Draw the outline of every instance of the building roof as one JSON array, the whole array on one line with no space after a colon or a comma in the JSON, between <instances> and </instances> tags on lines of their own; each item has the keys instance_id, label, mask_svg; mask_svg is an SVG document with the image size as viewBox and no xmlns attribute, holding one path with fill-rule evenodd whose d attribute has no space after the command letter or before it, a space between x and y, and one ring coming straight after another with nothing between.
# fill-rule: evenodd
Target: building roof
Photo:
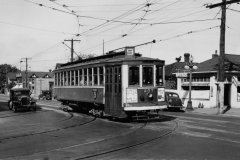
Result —
<instances>
[{"instance_id":1,"label":"building roof","mask_svg":"<svg viewBox=\"0 0 240 160\"><path fill-rule=\"evenodd\" d=\"M219 57L220 56L215 56L217 57L213 57L213 58L200 63L196 66L198 66L198 69L194 72L216 72L218 69L219 61L218 63ZM225 70L228 71L240 71L240 55L226 54L225 55Z\"/></svg>"},{"instance_id":2,"label":"building roof","mask_svg":"<svg viewBox=\"0 0 240 160\"><path fill-rule=\"evenodd\" d=\"M209 59L200 63L194 63L198 68L198 69L193 71L193 73L206 73L217 72L219 63L219 57L220 56L216 55ZM229 54L225 54L225 71L240 71L240 55ZM173 75L171 74L181 72L185 72L187 71L183 68L186 64L186 62L176 62L165 66L165 75L168 76Z\"/></svg>"},{"instance_id":3,"label":"building roof","mask_svg":"<svg viewBox=\"0 0 240 160\"><path fill-rule=\"evenodd\" d=\"M53 78L53 73L51 72L34 72L30 71L32 72L28 72L28 78ZM26 76L25 72L21 72L22 78L25 78Z\"/></svg>"},{"instance_id":4,"label":"building roof","mask_svg":"<svg viewBox=\"0 0 240 160\"><path fill-rule=\"evenodd\" d=\"M53 72L34 72L30 71L29 73L28 71L28 78L53 78ZM8 73L7 76L11 81L13 81L17 79L17 74L19 77L19 73ZM21 71L21 76L24 80L26 76L26 75L24 71L22 73Z\"/></svg>"},{"instance_id":5,"label":"building roof","mask_svg":"<svg viewBox=\"0 0 240 160\"><path fill-rule=\"evenodd\" d=\"M187 62L176 62L168 65L166 65L165 70L165 75L168 76L172 75L174 73L182 72L186 72L185 65L186 67ZM197 65L199 64L194 62L195 65Z\"/></svg>"}]
</instances>

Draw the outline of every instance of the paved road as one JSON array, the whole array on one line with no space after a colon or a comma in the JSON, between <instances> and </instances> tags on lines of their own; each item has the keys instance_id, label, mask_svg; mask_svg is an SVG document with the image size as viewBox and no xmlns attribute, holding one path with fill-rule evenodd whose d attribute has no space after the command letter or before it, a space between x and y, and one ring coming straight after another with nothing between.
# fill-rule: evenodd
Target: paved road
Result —
<instances>
[{"instance_id":1,"label":"paved road","mask_svg":"<svg viewBox=\"0 0 240 160\"><path fill-rule=\"evenodd\" d=\"M105 119L99 119L79 113L70 113L59 111L60 103L52 101L39 101L38 104L47 106L43 109L39 109L35 112L24 112L14 113L7 110L6 103L2 102L0 108L3 108L0 113L0 159L95 159L225 159L234 159L238 160L240 156L239 148L240 144L240 119L232 117L221 117L179 112L161 112L160 120L139 123L135 122L127 123L110 121Z\"/></svg>"}]
</instances>

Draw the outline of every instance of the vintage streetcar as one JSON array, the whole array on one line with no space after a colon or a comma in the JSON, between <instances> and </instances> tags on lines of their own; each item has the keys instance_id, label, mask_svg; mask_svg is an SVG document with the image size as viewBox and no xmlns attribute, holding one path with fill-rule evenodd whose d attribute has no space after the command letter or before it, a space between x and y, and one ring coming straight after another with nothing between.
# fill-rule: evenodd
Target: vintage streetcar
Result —
<instances>
[{"instance_id":1,"label":"vintage streetcar","mask_svg":"<svg viewBox=\"0 0 240 160\"><path fill-rule=\"evenodd\" d=\"M57 100L62 102L63 105L73 107L73 106L78 108L100 116L107 115L114 117L121 118L132 116L143 113L158 112L161 108L166 108L164 83L164 69L165 61L153 58L143 57L139 54L135 52L135 47L126 47L123 51L117 52L109 52L108 54L100 56L57 65L54 71L55 80L54 95Z\"/></svg>"}]
</instances>

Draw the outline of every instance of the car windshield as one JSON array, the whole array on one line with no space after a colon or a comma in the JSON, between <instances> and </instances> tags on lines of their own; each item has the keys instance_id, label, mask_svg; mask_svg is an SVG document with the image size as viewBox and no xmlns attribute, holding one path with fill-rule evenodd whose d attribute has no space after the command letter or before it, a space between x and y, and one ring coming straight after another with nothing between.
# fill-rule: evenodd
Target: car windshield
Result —
<instances>
[{"instance_id":1,"label":"car windshield","mask_svg":"<svg viewBox=\"0 0 240 160\"><path fill-rule=\"evenodd\" d=\"M15 91L14 94L15 96L24 95L29 95L29 91Z\"/></svg>"}]
</instances>

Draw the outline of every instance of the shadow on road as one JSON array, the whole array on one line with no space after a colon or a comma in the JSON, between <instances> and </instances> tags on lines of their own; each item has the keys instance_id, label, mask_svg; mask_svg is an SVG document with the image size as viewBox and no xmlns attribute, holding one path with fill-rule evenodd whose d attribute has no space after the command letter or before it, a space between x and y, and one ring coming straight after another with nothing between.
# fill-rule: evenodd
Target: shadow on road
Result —
<instances>
[{"instance_id":1,"label":"shadow on road","mask_svg":"<svg viewBox=\"0 0 240 160\"><path fill-rule=\"evenodd\" d=\"M0 102L0 113L1 111L5 111L9 110L8 107L8 103L6 102Z\"/></svg>"}]
</instances>

